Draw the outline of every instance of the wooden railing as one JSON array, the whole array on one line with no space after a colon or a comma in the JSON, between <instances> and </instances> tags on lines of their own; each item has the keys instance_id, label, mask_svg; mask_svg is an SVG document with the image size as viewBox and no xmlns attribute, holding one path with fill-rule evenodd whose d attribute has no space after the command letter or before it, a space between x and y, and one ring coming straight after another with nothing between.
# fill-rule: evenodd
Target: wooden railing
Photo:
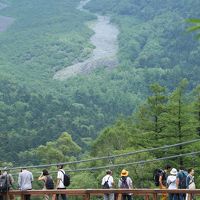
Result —
<instances>
[{"instance_id":1,"label":"wooden railing","mask_svg":"<svg viewBox=\"0 0 200 200\"><path fill-rule=\"evenodd\" d=\"M5 193L0 193L0 195L5 195L3 196L8 197L10 193L11 194L15 196L15 197L20 196L22 200L24 200L24 195L30 194L32 196L39 196L41 197L45 195L45 194L50 195L61 194L65 194L68 196L78 196L83 198L83 200L90 200L91 195L92 196L101 196L104 194L114 193L116 196L118 200L122 199L121 198L122 193L132 193L134 197L135 196L143 196L145 200L154 199L152 200L157 200L159 195L160 197L164 192L165 194L174 193L180 194L181 193L186 193L189 195L189 199L192 199L192 195L200 196L200 189L190 190L184 189L172 190L164 189L166 190L154 189L68 189L64 190L30 190L26 191L14 190L10 190L9 192Z\"/></svg>"}]
</instances>

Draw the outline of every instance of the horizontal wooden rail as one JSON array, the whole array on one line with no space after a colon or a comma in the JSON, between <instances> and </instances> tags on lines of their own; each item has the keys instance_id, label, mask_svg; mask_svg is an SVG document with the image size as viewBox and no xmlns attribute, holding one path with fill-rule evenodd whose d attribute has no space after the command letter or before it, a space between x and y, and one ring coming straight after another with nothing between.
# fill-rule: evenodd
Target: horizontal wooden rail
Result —
<instances>
[{"instance_id":1,"label":"horizontal wooden rail","mask_svg":"<svg viewBox=\"0 0 200 200\"><path fill-rule=\"evenodd\" d=\"M113 193L117 195L123 194L126 193L132 193L134 197L135 196L144 196L145 199L149 199L150 195L153 199L153 200L157 200L157 197L163 193L168 193L166 194L173 193L178 193L176 194L183 193L188 193L191 200L191 194L199 196L200 194L200 189L191 190L183 189L176 189L172 190L164 189L118 189L67 189L65 190L29 190L25 191L15 190L10 190L9 192L5 193L0 193L0 195L7 195L11 194L16 196L20 196L22 200L24 199L24 195L31 194L29 195L36 196L42 196L46 194L48 195L59 194L65 194L68 196L82 196L84 200L89 200L91 195L92 196L99 196L105 194Z\"/></svg>"}]
</instances>

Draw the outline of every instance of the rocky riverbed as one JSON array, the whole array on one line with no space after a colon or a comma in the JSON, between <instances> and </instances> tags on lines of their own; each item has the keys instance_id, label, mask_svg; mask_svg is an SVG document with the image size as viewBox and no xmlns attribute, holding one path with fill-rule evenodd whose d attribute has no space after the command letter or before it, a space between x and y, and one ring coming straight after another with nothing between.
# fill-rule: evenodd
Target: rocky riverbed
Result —
<instances>
[{"instance_id":1,"label":"rocky riverbed","mask_svg":"<svg viewBox=\"0 0 200 200\"><path fill-rule=\"evenodd\" d=\"M79 74L87 74L91 72L93 70L99 67L105 67L112 68L117 66L118 64L117 56L118 48L118 43L117 39L119 32L118 27L113 24L110 22L110 18L108 16L104 16L96 14L95 15L97 16L97 20L96 20L88 25L94 32L94 34L90 39L91 43L95 46L95 48L89 58L82 62L76 63L61 70L57 71L55 75L54 74L54 79L56 79L63 80ZM82 0L78 6L77 9L84 12L89 12L82 7L87 4L90 0Z\"/></svg>"}]
</instances>

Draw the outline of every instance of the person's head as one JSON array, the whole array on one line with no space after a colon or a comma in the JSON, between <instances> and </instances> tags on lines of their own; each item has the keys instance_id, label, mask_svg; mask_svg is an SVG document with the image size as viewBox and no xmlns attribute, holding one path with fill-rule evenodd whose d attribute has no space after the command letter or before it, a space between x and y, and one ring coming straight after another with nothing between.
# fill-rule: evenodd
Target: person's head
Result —
<instances>
[{"instance_id":1,"label":"person's head","mask_svg":"<svg viewBox=\"0 0 200 200\"><path fill-rule=\"evenodd\" d=\"M26 167L22 167L24 168L21 168L21 172L25 171L26 170L28 169Z\"/></svg>"},{"instance_id":2,"label":"person's head","mask_svg":"<svg viewBox=\"0 0 200 200\"><path fill-rule=\"evenodd\" d=\"M4 175L8 174L8 168L6 167L4 167L2 171L3 176Z\"/></svg>"},{"instance_id":3,"label":"person's head","mask_svg":"<svg viewBox=\"0 0 200 200\"><path fill-rule=\"evenodd\" d=\"M63 165L62 164L58 164L57 167L59 169L63 169Z\"/></svg>"},{"instance_id":4,"label":"person's head","mask_svg":"<svg viewBox=\"0 0 200 200\"><path fill-rule=\"evenodd\" d=\"M112 175L112 171L111 170L107 170L106 173L108 175Z\"/></svg>"},{"instance_id":5,"label":"person's head","mask_svg":"<svg viewBox=\"0 0 200 200\"><path fill-rule=\"evenodd\" d=\"M6 168L5 166L3 169L3 172L7 172L8 170L7 166Z\"/></svg>"},{"instance_id":6,"label":"person's head","mask_svg":"<svg viewBox=\"0 0 200 200\"><path fill-rule=\"evenodd\" d=\"M174 168L172 168L170 172L171 175L177 175L177 170Z\"/></svg>"},{"instance_id":7,"label":"person's head","mask_svg":"<svg viewBox=\"0 0 200 200\"><path fill-rule=\"evenodd\" d=\"M167 164L166 164L164 169L166 170L164 171L170 171L171 169L171 165Z\"/></svg>"},{"instance_id":8,"label":"person's head","mask_svg":"<svg viewBox=\"0 0 200 200\"><path fill-rule=\"evenodd\" d=\"M194 175L194 170L195 169L191 168L189 170L188 168L188 172L190 175Z\"/></svg>"},{"instance_id":9,"label":"person's head","mask_svg":"<svg viewBox=\"0 0 200 200\"><path fill-rule=\"evenodd\" d=\"M185 170L185 168L182 164L179 168L181 170Z\"/></svg>"},{"instance_id":10,"label":"person's head","mask_svg":"<svg viewBox=\"0 0 200 200\"><path fill-rule=\"evenodd\" d=\"M121 177L128 176L128 172L129 173L127 170L123 169L121 172L121 174L119 175L123 176Z\"/></svg>"},{"instance_id":11,"label":"person's head","mask_svg":"<svg viewBox=\"0 0 200 200\"><path fill-rule=\"evenodd\" d=\"M45 176L49 175L48 171L45 169L43 171L43 176Z\"/></svg>"}]
</instances>

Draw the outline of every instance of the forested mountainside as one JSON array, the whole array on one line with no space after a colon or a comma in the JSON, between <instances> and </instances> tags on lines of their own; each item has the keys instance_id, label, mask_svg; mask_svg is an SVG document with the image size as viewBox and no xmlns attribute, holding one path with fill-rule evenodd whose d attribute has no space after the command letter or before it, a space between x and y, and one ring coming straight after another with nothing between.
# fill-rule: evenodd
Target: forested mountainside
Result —
<instances>
[{"instance_id":1,"label":"forested mountainside","mask_svg":"<svg viewBox=\"0 0 200 200\"><path fill-rule=\"evenodd\" d=\"M191 84L195 84L196 80L198 83L199 65L199 44L196 43L186 31L187 24L184 19L191 18L198 18L199 14L198 7L200 6L200 2L195 0L190 1L182 0L178 2L171 0L166 1L152 0L148 1L116 0L106 1L95 0L86 5L87 8L93 11L107 14L112 16L114 22L118 24L121 30L119 37L120 50L119 51L120 65L124 68L130 69L131 68L139 68L146 69L151 72L159 75L155 78L165 85L170 85L170 81L172 83L171 87L173 88L174 81L178 79L174 77L186 77L191 80ZM159 76L161 76L162 80L159 80Z\"/></svg>"},{"instance_id":2,"label":"forested mountainside","mask_svg":"<svg viewBox=\"0 0 200 200\"><path fill-rule=\"evenodd\" d=\"M8 6L0 11L0 15L11 17L15 20L5 31L0 33L0 45L2 50L0 54L0 125L1 161L8 162L14 162L18 164L29 163L47 162L44 157L38 160L34 157L48 147L53 151L58 141L66 137L73 144L77 154L73 155L71 159L90 148L91 141L97 137L102 129L111 124L120 117L132 115L150 94L149 86L153 83L157 82L166 88L167 94L175 89L183 78L187 78L189 83L186 92L190 93L199 83L200 66L199 53L199 41L195 40L192 34L187 33L185 19L191 17L198 17L199 2L194 0L189 2L182 0L178 2L170 0L164 2L151 0L138 1L92 0L84 7L92 12L81 11L75 8L79 5L79 0L67 0L51 1L41 0L36 1L14 0L0 1ZM82 75L62 81L54 80L53 76L56 71L77 62L88 58L94 48L89 40L93 33L86 24L89 20L96 20L95 12L111 16L112 22L118 25L120 33L118 37L119 45L119 67L108 71L104 66L87 75ZM72 154L64 152L61 157ZM190 97L187 102L192 102L194 98ZM63 136L63 132L70 134L72 138L68 135ZM52 155L61 155L59 151ZM74 144L73 139L82 149Z\"/></svg>"}]
</instances>

